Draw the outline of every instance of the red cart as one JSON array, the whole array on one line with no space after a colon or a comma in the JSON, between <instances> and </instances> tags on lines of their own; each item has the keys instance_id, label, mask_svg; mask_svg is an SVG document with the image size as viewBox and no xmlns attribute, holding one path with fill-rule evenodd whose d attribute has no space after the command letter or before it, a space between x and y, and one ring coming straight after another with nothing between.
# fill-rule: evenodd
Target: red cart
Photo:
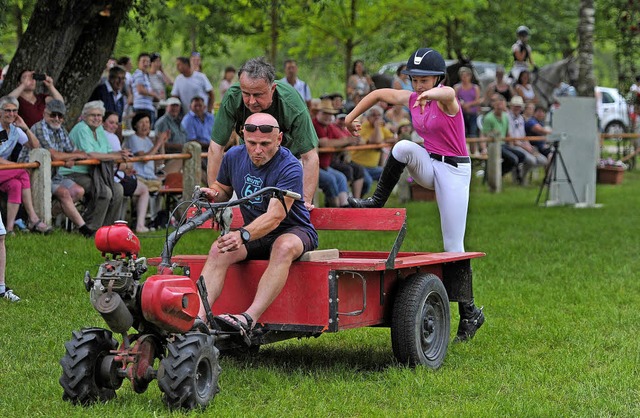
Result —
<instances>
[{"instance_id":1,"label":"red cart","mask_svg":"<svg viewBox=\"0 0 640 418\"><path fill-rule=\"evenodd\" d=\"M190 210L190 218L167 239L162 257L148 260L150 264L158 265L158 273L139 284L140 263L131 247L123 251L122 237L116 237L112 226L95 240L101 251L120 255L107 260L95 280L87 277L85 283L92 296L92 302L112 330L123 335L123 343L117 344L108 330L92 328L74 333L74 339L67 343L67 354L62 360L64 397L72 402L85 403L113 397L124 378L130 379L137 392L145 390L151 380L157 377L166 405L172 408L206 407L218 391L219 351L255 352L261 345L296 337L315 337L324 333L369 326L390 326L393 353L400 362L411 366L422 365L435 369L441 366L447 351L450 333L450 302L469 294L471 289L470 260L485 255L479 252L451 253L399 252L406 230L406 209L313 209L310 219L317 230L368 231L396 231L395 240L389 252L327 249L306 253L291 266L287 282L280 294L260 318L248 345L240 334L193 326L201 302L195 285L200 284L200 294L204 293L203 282L198 280L207 255L172 255L173 248L182 235L196 227L211 227L214 218L226 228L236 228L243 225L239 210L234 208L232 221L225 221L222 210L229 204L215 204ZM213 314L244 312L253 300L260 277L267 266L267 260L249 260L230 267L222 294L212 308ZM72 358L85 343L102 353L79 370L70 366ZM70 375L79 373L94 376L78 389L72 387ZM130 288L118 283L116 271L127 272L132 280ZM273 193L281 198L291 192L268 188L255 193ZM160 359L158 369L153 368L155 359ZM129 334L131 325L138 333ZM184 275L174 274L180 268ZM109 241L106 232L114 235ZM253 195L238 201L248 201Z\"/></svg>"}]
</instances>

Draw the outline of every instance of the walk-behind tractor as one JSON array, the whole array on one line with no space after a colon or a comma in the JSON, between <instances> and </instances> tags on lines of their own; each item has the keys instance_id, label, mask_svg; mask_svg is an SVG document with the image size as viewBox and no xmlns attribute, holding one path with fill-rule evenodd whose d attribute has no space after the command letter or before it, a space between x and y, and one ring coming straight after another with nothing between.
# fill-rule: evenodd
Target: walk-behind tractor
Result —
<instances>
[{"instance_id":1,"label":"walk-behind tractor","mask_svg":"<svg viewBox=\"0 0 640 418\"><path fill-rule=\"evenodd\" d=\"M314 209L311 213L312 224L319 230L393 231L397 233L391 252L322 250L306 253L291 266L288 279L281 293L263 315L249 336L236 332L223 331L217 327L213 314L244 312L254 297L259 280L267 265L267 260L250 260L230 267L222 294L211 308L206 301L206 290L201 274L207 255L172 255L175 245L184 234L196 228L218 226L222 234L243 224L238 206L274 196L284 203L284 196L299 198L298 194L269 187L232 202L212 204L201 200L197 189L179 227L167 237L161 257L148 260L159 272L143 280L148 261L138 255L141 243L124 222L98 229L94 243L105 258L95 277L85 274L84 284L94 308L100 313L110 329L90 328L74 331L61 360L63 399L82 405L113 399L124 379L129 380L134 391L141 394L155 378L168 408L205 408L219 391L220 351L235 354L256 353L261 345L296 337L316 337L324 333L369 326L390 326L393 352L400 363L437 369L444 361L450 337L450 301L472 300L470 259L483 256L477 252L453 253L399 252L406 230L406 213L404 209ZM205 307L207 318L197 318L201 302ZM114 338L113 333L121 335L121 343Z\"/></svg>"}]
</instances>

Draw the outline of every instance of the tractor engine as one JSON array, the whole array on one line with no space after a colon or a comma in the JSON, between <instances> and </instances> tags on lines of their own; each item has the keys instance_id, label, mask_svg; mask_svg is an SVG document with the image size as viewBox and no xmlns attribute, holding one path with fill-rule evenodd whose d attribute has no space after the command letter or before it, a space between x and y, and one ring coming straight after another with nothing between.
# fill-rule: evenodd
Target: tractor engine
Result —
<instances>
[{"instance_id":1,"label":"tractor engine","mask_svg":"<svg viewBox=\"0 0 640 418\"><path fill-rule=\"evenodd\" d=\"M90 299L95 309L100 313L112 331L124 334L133 326L140 331L147 328L145 324L151 324L165 332L185 332L191 329L200 308L200 301L195 283L188 277L168 274L150 276L144 283L140 283L140 277L147 271L146 258L137 258L140 247L139 240L128 227L125 222L119 221L113 225L100 228L96 233L95 244L106 260L100 265L96 278L92 279L87 271L85 275L85 287L90 293Z\"/></svg>"}]
</instances>

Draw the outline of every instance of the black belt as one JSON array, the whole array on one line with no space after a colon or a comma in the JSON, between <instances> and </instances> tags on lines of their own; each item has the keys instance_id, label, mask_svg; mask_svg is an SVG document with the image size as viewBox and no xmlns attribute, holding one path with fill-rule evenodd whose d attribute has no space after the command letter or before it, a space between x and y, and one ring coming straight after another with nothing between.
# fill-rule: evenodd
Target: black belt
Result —
<instances>
[{"instance_id":1,"label":"black belt","mask_svg":"<svg viewBox=\"0 0 640 418\"><path fill-rule=\"evenodd\" d=\"M455 167L458 167L458 163L471 163L471 161L470 157L466 156L444 156L434 153L429 153L430 157L439 161L441 161L451 165Z\"/></svg>"}]
</instances>

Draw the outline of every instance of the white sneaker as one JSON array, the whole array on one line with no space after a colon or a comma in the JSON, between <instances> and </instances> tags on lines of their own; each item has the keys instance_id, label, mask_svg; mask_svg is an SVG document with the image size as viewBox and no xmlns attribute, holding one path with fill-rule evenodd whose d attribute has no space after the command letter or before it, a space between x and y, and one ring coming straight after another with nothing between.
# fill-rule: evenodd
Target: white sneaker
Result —
<instances>
[{"instance_id":1,"label":"white sneaker","mask_svg":"<svg viewBox=\"0 0 640 418\"><path fill-rule=\"evenodd\" d=\"M6 289L6 291L2 294L0 296L1 297L10 301L11 302L17 302L21 300L20 297L19 298L16 294L15 295L11 289Z\"/></svg>"}]
</instances>

